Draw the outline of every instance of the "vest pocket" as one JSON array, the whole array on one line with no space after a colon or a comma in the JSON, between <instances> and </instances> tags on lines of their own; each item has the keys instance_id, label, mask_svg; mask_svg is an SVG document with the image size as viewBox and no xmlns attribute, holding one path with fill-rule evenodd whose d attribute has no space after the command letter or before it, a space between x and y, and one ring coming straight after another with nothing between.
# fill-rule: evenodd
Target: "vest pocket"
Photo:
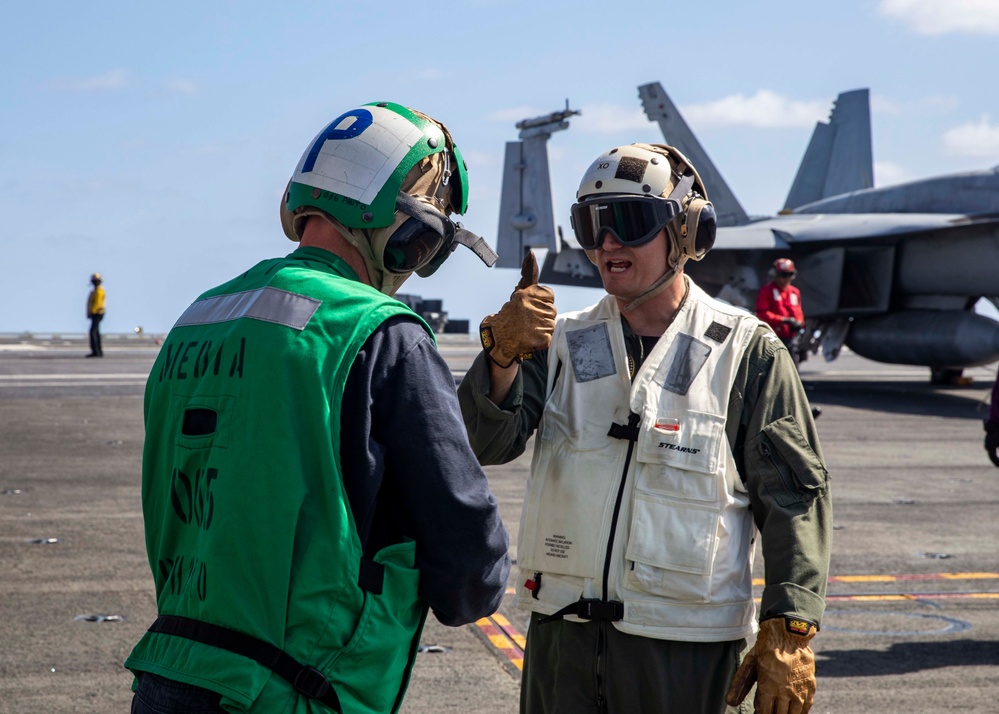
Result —
<instances>
[{"instance_id":1,"label":"vest pocket","mask_svg":"<svg viewBox=\"0 0 999 714\"><path fill-rule=\"evenodd\" d=\"M560 448L538 450L531 473L544 474L543 478L532 477L529 482L519 541L518 557L521 567L534 571L594 579L602 565L608 525L624 460L624 446L618 443L597 451L579 452L564 443Z\"/></svg>"},{"instance_id":2,"label":"vest pocket","mask_svg":"<svg viewBox=\"0 0 999 714\"><path fill-rule=\"evenodd\" d=\"M815 492L825 488L828 474L823 464L808 442L793 416L787 416L767 425L760 434L747 444L747 455L759 469L767 490L779 505L785 507L803 504Z\"/></svg>"},{"instance_id":3,"label":"vest pocket","mask_svg":"<svg viewBox=\"0 0 999 714\"><path fill-rule=\"evenodd\" d=\"M674 502L652 495L638 493L635 497L628 543L625 554L626 582L629 587L639 591L684 601L705 602L709 599L711 578L720 515L717 511L686 503Z\"/></svg>"},{"instance_id":4,"label":"vest pocket","mask_svg":"<svg viewBox=\"0 0 999 714\"><path fill-rule=\"evenodd\" d=\"M720 499L717 474L724 438L724 418L707 413L688 410L670 415L663 415L650 408L644 416L642 431L639 437L637 458L642 468L638 476L637 487L639 491L716 504Z\"/></svg>"},{"instance_id":5,"label":"vest pocket","mask_svg":"<svg viewBox=\"0 0 999 714\"><path fill-rule=\"evenodd\" d=\"M336 690L345 711L374 712L395 711L394 706L400 699L408 684L428 606L418 596L419 571L415 566L415 542L409 541L385 547L373 559L385 567L381 594L365 592L363 608L356 629L348 643L319 668L325 673Z\"/></svg>"},{"instance_id":6,"label":"vest pocket","mask_svg":"<svg viewBox=\"0 0 999 714\"><path fill-rule=\"evenodd\" d=\"M660 413L654 407L646 409L638 444L638 459L646 463L664 463L683 469L708 474L715 474L718 468L724 431L725 417L692 410L674 411Z\"/></svg>"}]
</instances>

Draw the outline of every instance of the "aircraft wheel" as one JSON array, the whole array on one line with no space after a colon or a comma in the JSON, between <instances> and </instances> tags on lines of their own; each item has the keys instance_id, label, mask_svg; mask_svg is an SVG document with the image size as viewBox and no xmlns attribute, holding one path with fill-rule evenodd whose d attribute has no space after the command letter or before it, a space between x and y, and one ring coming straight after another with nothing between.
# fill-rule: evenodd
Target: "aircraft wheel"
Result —
<instances>
[{"instance_id":1,"label":"aircraft wheel","mask_svg":"<svg viewBox=\"0 0 999 714\"><path fill-rule=\"evenodd\" d=\"M962 383L962 379L963 369L931 368L931 373L930 378L931 384L938 385L953 385Z\"/></svg>"}]
</instances>

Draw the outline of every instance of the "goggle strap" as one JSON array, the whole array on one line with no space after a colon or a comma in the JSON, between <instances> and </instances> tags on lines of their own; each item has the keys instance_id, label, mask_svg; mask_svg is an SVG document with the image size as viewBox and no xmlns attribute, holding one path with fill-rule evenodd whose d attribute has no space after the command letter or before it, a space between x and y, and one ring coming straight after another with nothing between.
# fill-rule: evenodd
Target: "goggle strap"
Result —
<instances>
[{"instance_id":1,"label":"goggle strap","mask_svg":"<svg viewBox=\"0 0 999 714\"><path fill-rule=\"evenodd\" d=\"M396 203L398 208L408 215L439 231L440 235L447 236L449 219L437 210L405 193L401 192L397 196ZM455 223L455 241L467 247L477 255L483 263L490 267L495 264L498 258L496 254L483 238L462 227L460 223Z\"/></svg>"},{"instance_id":2,"label":"goggle strap","mask_svg":"<svg viewBox=\"0 0 999 714\"><path fill-rule=\"evenodd\" d=\"M467 247L475 253L486 266L491 267L496 263L498 256L483 238L464 228L460 223L456 223L455 241Z\"/></svg>"},{"instance_id":3,"label":"goggle strap","mask_svg":"<svg viewBox=\"0 0 999 714\"><path fill-rule=\"evenodd\" d=\"M417 219L438 232L442 236L447 236L449 219L432 207L401 191L397 196L396 201L397 209L410 216Z\"/></svg>"},{"instance_id":4,"label":"goggle strap","mask_svg":"<svg viewBox=\"0 0 999 714\"><path fill-rule=\"evenodd\" d=\"M691 190L693 186L695 177L692 171L688 171L681 176L677 184L671 192L667 199L675 201L679 206L683 206L682 200Z\"/></svg>"}]
</instances>

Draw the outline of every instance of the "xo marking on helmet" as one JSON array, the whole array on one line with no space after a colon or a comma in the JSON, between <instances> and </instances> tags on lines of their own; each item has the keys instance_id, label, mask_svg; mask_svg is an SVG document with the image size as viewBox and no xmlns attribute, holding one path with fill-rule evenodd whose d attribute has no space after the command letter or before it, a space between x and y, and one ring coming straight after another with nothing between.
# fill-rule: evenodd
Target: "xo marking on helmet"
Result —
<instances>
[{"instance_id":1,"label":"xo marking on helmet","mask_svg":"<svg viewBox=\"0 0 999 714\"><path fill-rule=\"evenodd\" d=\"M371 112L363 108L357 108L343 114L328 125L315 140L303 164L302 173L309 173L313 171L320 152L326 141L334 140L338 141L354 139L361 135L374 122ZM344 122L349 119L354 120L344 126Z\"/></svg>"}]
</instances>

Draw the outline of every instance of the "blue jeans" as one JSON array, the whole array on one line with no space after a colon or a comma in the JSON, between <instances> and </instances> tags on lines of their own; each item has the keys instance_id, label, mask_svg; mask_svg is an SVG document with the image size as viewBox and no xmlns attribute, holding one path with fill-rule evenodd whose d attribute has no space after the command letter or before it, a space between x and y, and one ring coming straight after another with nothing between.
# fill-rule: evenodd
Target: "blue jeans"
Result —
<instances>
[{"instance_id":1,"label":"blue jeans","mask_svg":"<svg viewBox=\"0 0 999 714\"><path fill-rule=\"evenodd\" d=\"M143 673L139 678L139 683L131 704L131 714L216 714L225 712L220 705L221 695L203 688L161 677L151 673Z\"/></svg>"}]
</instances>

